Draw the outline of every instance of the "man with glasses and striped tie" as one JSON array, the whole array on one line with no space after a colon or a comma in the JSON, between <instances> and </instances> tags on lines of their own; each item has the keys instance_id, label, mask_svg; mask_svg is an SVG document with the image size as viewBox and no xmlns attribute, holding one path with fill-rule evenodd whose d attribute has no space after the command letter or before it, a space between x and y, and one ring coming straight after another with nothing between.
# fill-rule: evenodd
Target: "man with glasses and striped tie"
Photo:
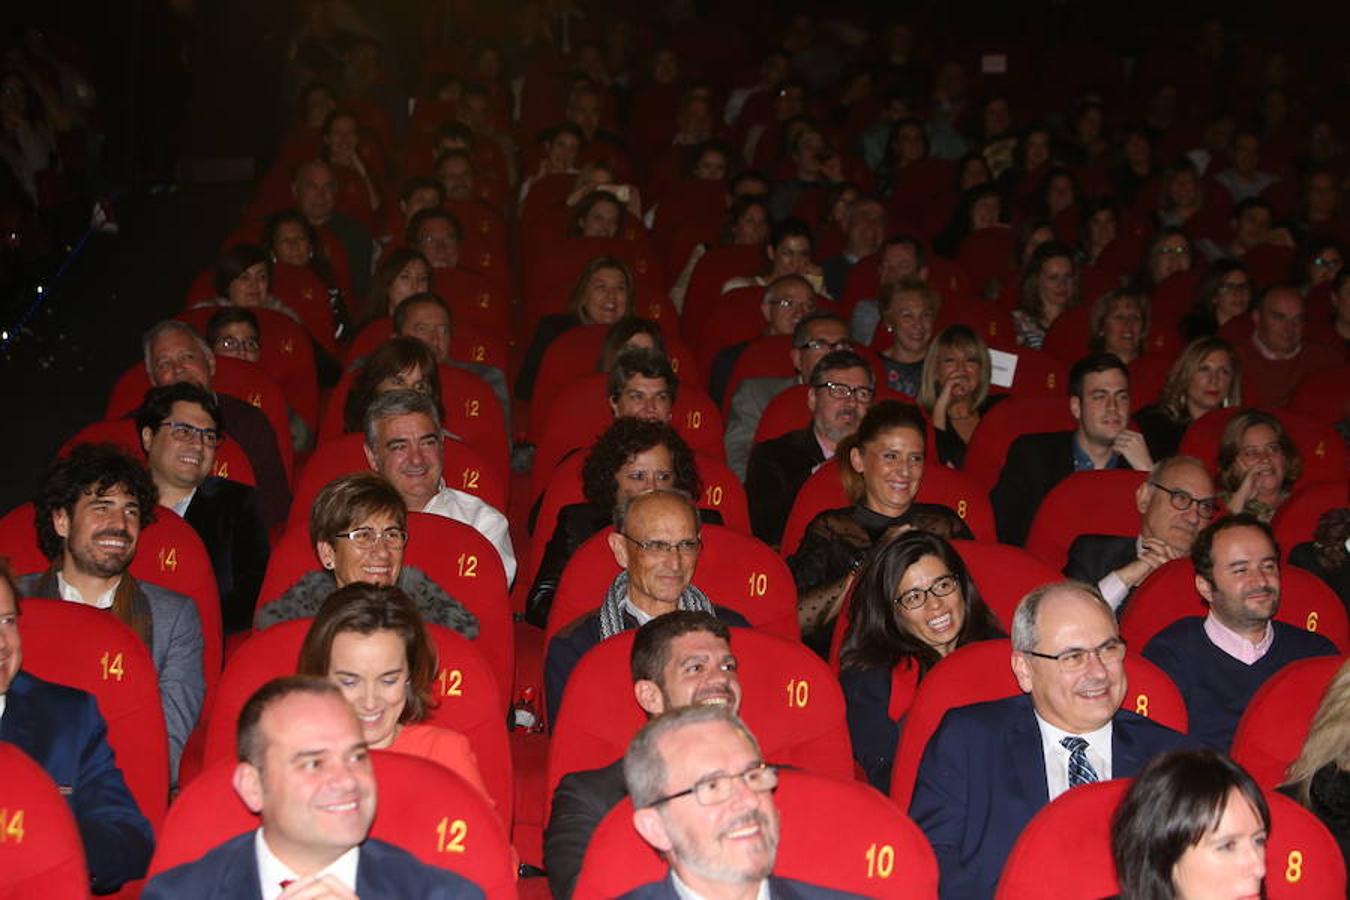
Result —
<instances>
[{"instance_id":1,"label":"man with glasses and striped tie","mask_svg":"<svg viewBox=\"0 0 1350 900\"><path fill-rule=\"evenodd\" d=\"M926 747L918 773L909 813L932 843L940 866L940 893L943 898L992 897L1005 860L1020 832L1040 808L1075 785L1137 774L1153 756L1184 744L1183 736L1120 707L1127 688L1123 663L1125 651L1111 608L1090 584L1068 581L1040 586L1021 600L1012 620L1012 670L1023 693L1015 697L953 709L944 718Z\"/></svg>"}]
</instances>

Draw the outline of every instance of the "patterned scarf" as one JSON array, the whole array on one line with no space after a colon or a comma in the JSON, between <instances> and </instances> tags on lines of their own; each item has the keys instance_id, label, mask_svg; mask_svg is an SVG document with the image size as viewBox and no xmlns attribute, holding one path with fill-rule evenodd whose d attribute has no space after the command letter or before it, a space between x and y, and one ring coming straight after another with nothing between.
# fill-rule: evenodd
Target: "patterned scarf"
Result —
<instances>
[{"instance_id":1,"label":"patterned scarf","mask_svg":"<svg viewBox=\"0 0 1350 900\"><path fill-rule=\"evenodd\" d=\"M623 608L624 601L628 594L629 574L625 569L614 579L599 610L601 633L601 640L610 638L624 631ZM703 592L691 583L680 595L677 605L680 610L697 611L715 614L711 601Z\"/></svg>"}]
</instances>

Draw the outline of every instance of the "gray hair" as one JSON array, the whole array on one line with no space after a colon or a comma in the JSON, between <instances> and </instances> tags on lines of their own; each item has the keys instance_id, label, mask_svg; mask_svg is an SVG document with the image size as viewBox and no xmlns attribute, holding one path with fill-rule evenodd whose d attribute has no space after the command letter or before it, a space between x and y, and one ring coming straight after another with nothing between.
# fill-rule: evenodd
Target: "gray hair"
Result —
<instances>
[{"instance_id":1,"label":"gray hair","mask_svg":"<svg viewBox=\"0 0 1350 900\"><path fill-rule=\"evenodd\" d=\"M1206 465L1197 457L1179 454L1161 459L1154 464L1149 473L1148 482L1154 482L1160 480L1163 475L1174 467L1183 464L1189 464L1208 472Z\"/></svg>"},{"instance_id":2,"label":"gray hair","mask_svg":"<svg viewBox=\"0 0 1350 900\"><path fill-rule=\"evenodd\" d=\"M1039 607L1045 598L1055 592L1078 592L1097 602L1114 622L1115 618L1114 612L1094 585L1075 580L1064 580L1040 585L1024 596L1014 611L1011 626L1011 642L1013 650L1019 652L1034 652L1039 640L1037 622Z\"/></svg>"},{"instance_id":3,"label":"gray hair","mask_svg":"<svg viewBox=\"0 0 1350 900\"><path fill-rule=\"evenodd\" d=\"M186 335L195 343L209 366L214 359L214 353L205 341L192 327L181 321L172 319L159 322L143 335L143 351L146 370L152 384L154 383L154 372L152 360L152 348L156 340L163 334L174 332Z\"/></svg>"},{"instance_id":4,"label":"gray hair","mask_svg":"<svg viewBox=\"0 0 1350 900\"><path fill-rule=\"evenodd\" d=\"M613 522L615 531L621 534L625 533L625 525L632 512L639 503L645 502L644 498L651 499L656 496L669 496L680 499L687 508L695 523L696 533L701 529L701 522L697 506L690 495L686 491L674 489L662 489L645 491L630 497L616 506L613 515Z\"/></svg>"},{"instance_id":5,"label":"gray hair","mask_svg":"<svg viewBox=\"0 0 1350 900\"><path fill-rule=\"evenodd\" d=\"M623 761L625 782L635 809L648 808L666 793L667 766L659 748L660 742L666 735L690 726L711 722L725 722L741 734L759 758L761 752L758 742L740 718L727 707L712 705L695 705L671 710L654 718L643 727L630 743Z\"/></svg>"},{"instance_id":6,"label":"gray hair","mask_svg":"<svg viewBox=\"0 0 1350 900\"><path fill-rule=\"evenodd\" d=\"M439 434L440 428L440 421L435 402L429 395L410 389L400 389L379 394L373 399L367 408L364 420L365 443L372 451L376 449L378 441L377 426L380 420L397 416L412 414L422 414L429 417Z\"/></svg>"}]
</instances>

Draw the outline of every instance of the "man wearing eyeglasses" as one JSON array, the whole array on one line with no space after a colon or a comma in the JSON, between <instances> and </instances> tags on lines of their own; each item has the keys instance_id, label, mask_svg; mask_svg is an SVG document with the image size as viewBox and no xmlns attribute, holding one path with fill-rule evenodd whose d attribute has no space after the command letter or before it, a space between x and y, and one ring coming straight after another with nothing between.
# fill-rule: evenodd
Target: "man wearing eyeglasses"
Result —
<instances>
[{"instance_id":1,"label":"man wearing eyeglasses","mask_svg":"<svg viewBox=\"0 0 1350 900\"><path fill-rule=\"evenodd\" d=\"M1281 601L1281 570L1279 549L1269 525L1245 512L1224 518L1204 529L1196 539L1191 553L1196 591L1209 607L1208 615L1183 618L1159 632L1142 651L1144 656L1164 670L1180 690L1187 706L1190 735L1204 745L1227 752L1241 715L1260 686L1284 666L1299 659L1338 653L1330 640L1309 630L1274 620Z\"/></svg>"},{"instance_id":2,"label":"man wearing eyeglasses","mask_svg":"<svg viewBox=\"0 0 1350 900\"><path fill-rule=\"evenodd\" d=\"M725 432L724 443L728 466L744 481L755 432L764 413L772 400L791 386L804 383L820 360L833 351L852 349L843 319L830 313L818 312L803 317L792 331L792 345L788 355L795 374L787 377L766 376L743 379L732 394Z\"/></svg>"},{"instance_id":3,"label":"man wearing eyeglasses","mask_svg":"<svg viewBox=\"0 0 1350 900\"><path fill-rule=\"evenodd\" d=\"M1135 502L1141 517L1138 537L1098 534L1083 534L1074 539L1063 572L1069 578L1094 584L1118 615L1129 594L1160 566L1168 561L1188 556L1197 533L1215 517L1218 503L1212 479L1201 460L1188 456L1172 456L1155 464L1148 478L1135 492Z\"/></svg>"},{"instance_id":4,"label":"man wearing eyeglasses","mask_svg":"<svg viewBox=\"0 0 1350 900\"><path fill-rule=\"evenodd\" d=\"M1011 622L1012 669L1022 693L1013 697L949 710L928 743L919 766L909 814L926 834L939 861L941 898L991 897L1013 843L1037 811L1064 792L1081 784L1136 775L1153 756L1184 744L1183 736L1121 707L1126 692L1125 651L1112 610L1089 584L1062 582L1040 586L1021 600Z\"/></svg>"},{"instance_id":5,"label":"man wearing eyeglasses","mask_svg":"<svg viewBox=\"0 0 1350 900\"><path fill-rule=\"evenodd\" d=\"M757 741L736 715L724 707L692 706L665 713L650 722L633 740L624 758L624 777L633 802L633 824L639 835L665 858L670 867L668 877L624 894L624 900L686 900L690 898L750 897L773 900L823 900L856 896L772 875L780 838L780 817L772 794L778 783L777 769L763 761Z\"/></svg>"},{"instance_id":6,"label":"man wearing eyeglasses","mask_svg":"<svg viewBox=\"0 0 1350 900\"><path fill-rule=\"evenodd\" d=\"M773 337L783 338L792 334L802 319L815 312L815 291L805 278L797 274L784 274L769 284L760 302L760 308L766 322L765 329L759 339ZM716 353L712 363L709 384L709 394L718 405L722 407L728 386L737 362L753 341L746 340L724 347Z\"/></svg>"},{"instance_id":7,"label":"man wearing eyeglasses","mask_svg":"<svg viewBox=\"0 0 1350 900\"><path fill-rule=\"evenodd\" d=\"M853 433L873 400L875 387L873 371L864 359L849 349L827 353L810 373L806 403L812 417L811 425L758 444L752 451L747 469L746 485L753 534L775 548L781 541L784 527L798 492L812 473L834 455L838 443Z\"/></svg>"},{"instance_id":8,"label":"man wearing eyeglasses","mask_svg":"<svg viewBox=\"0 0 1350 900\"><path fill-rule=\"evenodd\" d=\"M548 643L545 662L546 701L550 725L555 723L565 687L576 664L589 649L623 631L635 629L664 614L679 609L710 613L729 625L748 625L737 612L717 606L691 582L702 547L697 509L690 498L676 491L650 491L634 496L615 511L614 530L608 536L608 546L621 569L596 611L584 615L557 632Z\"/></svg>"},{"instance_id":9,"label":"man wearing eyeglasses","mask_svg":"<svg viewBox=\"0 0 1350 900\"><path fill-rule=\"evenodd\" d=\"M210 393L186 381L148 390L135 420L152 479L159 491L158 503L184 518L199 535L210 558L218 589L224 631L228 634L250 630L254 609L270 555L268 536L260 516L255 489L243 483L212 475L221 437L218 406Z\"/></svg>"}]
</instances>

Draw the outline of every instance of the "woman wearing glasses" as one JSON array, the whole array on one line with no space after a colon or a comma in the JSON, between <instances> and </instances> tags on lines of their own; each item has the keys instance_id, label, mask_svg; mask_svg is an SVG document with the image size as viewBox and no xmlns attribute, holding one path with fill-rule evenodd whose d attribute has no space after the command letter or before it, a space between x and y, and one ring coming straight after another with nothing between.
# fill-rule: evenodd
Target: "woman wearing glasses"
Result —
<instances>
[{"instance_id":1,"label":"woman wearing glasses","mask_svg":"<svg viewBox=\"0 0 1350 900\"><path fill-rule=\"evenodd\" d=\"M901 725L919 681L939 661L956 648L975 641L1005 637L992 612L987 608L959 555L945 539L927 532L910 531L883 541L859 574L848 627L840 650L840 679L845 695L854 756L875 788L889 792L892 765Z\"/></svg>"},{"instance_id":2,"label":"woman wearing glasses","mask_svg":"<svg viewBox=\"0 0 1350 900\"><path fill-rule=\"evenodd\" d=\"M311 509L309 535L323 569L307 573L279 598L262 606L255 617L255 626L260 629L284 621L316 615L325 600L337 589L359 581L379 585L396 585L411 598L426 621L451 628L470 639L478 635L478 619L418 568L403 565L403 552L408 540L406 507L399 493L384 479L370 471L339 477L320 490Z\"/></svg>"},{"instance_id":3,"label":"woman wearing glasses","mask_svg":"<svg viewBox=\"0 0 1350 900\"><path fill-rule=\"evenodd\" d=\"M1136 274L1134 286L1138 290L1150 293L1164 281L1173 275L1191 270L1194 255L1192 241L1181 228L1172 226L1161 229L1154 237L1146 251L1143 268Z\"/></svg>"},{"instance_id":4,"label":"woman wearing glasses","mask_svg":"<svg viewBox=\"0 0 1350 900\"><path fill-rule=\"evenodd\" d=\"M1226 426L1220 440L1218 461L1220 489L1229 512L1248 512L1268 523L1288 495L1303 471L1300 452L1278 419L1266 412L1250 409L1235 416Z\"/></svg>"},{"instance_id":5,"label":"woman wearing glasses","mask_svg":"<svg viewBox=\"0 0 1350 900\"><path fill-rule=\"evenodd\" d=\"M805 642L824 658L828 656L835 619L856 576L876 542L910 529L930 531L948 538L971 538L971 533L955 512L945 506L916 502L925 464L926 426L917 406L889 400L871 408L854 434L839 443L835 456L851 506L820 512L809 524L799 548L788 560L798 589L799 620Z\"/></svg>"}]
</instances>

